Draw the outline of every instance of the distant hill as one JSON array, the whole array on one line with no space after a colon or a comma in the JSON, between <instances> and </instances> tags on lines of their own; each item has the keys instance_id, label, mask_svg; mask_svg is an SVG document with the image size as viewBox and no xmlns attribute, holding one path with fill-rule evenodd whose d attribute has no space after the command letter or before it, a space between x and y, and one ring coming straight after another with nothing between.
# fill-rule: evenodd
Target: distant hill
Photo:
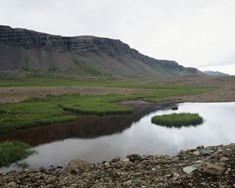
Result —
<instances>
[{"instance_id":1,"label":"distant hill","mask_svg":"<svg viewBox=\"0 0 235 188\"><path fill-rule=\"evenodd\" d=\"M230 75L222 72L216 71L204 71L205 74L209 76L230 76Z\"/></svg>"},{"instance_id":2,"label":"distant hill","mask_svg":"<svg viewBox=\"0 0 235 188\"><path fill-rule=\"evenodd\" d=\"M194 75L202 75L204 74L195 68L187 68L180 65L174 61L164 60L158 60L147 56L140 53L136 50L131 48L126 44L119 40L89 36L65 37L57 35L52 35L24 29L14 29L8 26L0 26L0 71L18 71L41 72L59 72L68 74L81 75L104 76L102 75L120 76L143 77L175 76Z\"/></svg>"}]
</instances>

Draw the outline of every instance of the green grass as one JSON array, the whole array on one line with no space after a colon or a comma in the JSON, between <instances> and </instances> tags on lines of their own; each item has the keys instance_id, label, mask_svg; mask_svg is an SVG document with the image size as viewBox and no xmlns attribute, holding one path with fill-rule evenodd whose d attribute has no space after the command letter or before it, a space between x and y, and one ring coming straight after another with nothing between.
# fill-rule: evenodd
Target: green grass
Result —
<instances>
[{"instance_id":1,"label":"green grass","mask_svg":"<svg viewBox=\"0 0 235 188\"><path fill-rule=\"evenodd\" d=\"M89 114L104 115L130 113L132 112L132 108L122 105L116 104L116 102L127 100L142 99L148 101L153 101L155 102L163 100L165 95L163 91L160 92L143 94L122 95L112 94L106 95L88 96L76 95L50 96L45 98L39 99L33 99L26 101L18 103L12 104L2 104L0 107L1 111L0 116L0 134L4 134L18 130L34 127L52 124L59 122L66 122L75 120L79 118L79 115L66 115L64 111L69 111L74 112L80 114ZM171 96L181 95L183 93L180 89L179 91L175 90L167 94Z\"/></svg>"},{"instance_id":2,"label":"green grass","mask_svg":"<svg viewBox=\"0 0 235 188\"><path fill-rule=\"evenodd\" d=\"M190 113L180 113L178 114L174 113L172 114L164 115L154 116L152 119L152 123L159 125L161 125L169 127L179 127L179 128L183 126L198 125L203 123L203 118L198 115L200 114Z\"/></svg>"},{"instance_id":3,"label":"green grass","mask_svg":"<svg viewBox=\"0 0 235 188\"><path fill-rule=\"evenodd\" d=\"M169 84L164 84L146 83L148 80L142 78L114 79L105 77L95 78L83 78L56 76L46 76L34 75L32 76L20 77L0 76L0 87L47 87L70 86L93 87L103 87L126 88L138 89L151 90L165 90L163 91L172 90L179 90L179 89L184 91L188 90L190 93L190 90L195 89L205 90L209 91L215 88L209 88L194 86L188 86Z\"/></svg>"},{"instance_id":4,"label":"green grass","mask_svg":"<svg viewBox=\"0 0 235 188\"><path fill-rule=\"evenodd\" d=\"M72 77L54 76L47 76L33 75L35 76L17 77L12 77L0 76L0 87L46 87L67 86L72 86L93 87L115 87L130 88L134 88L138 87L138 82L143 80L141 79L130 79L120 80L103 77L98 78L89 78L91 79L81 77L81 78Z\"/></svg>"},{"instance_id":5,"label":"green grass","mask_svg":"<svg viewBox=\"0 0 235 188\"><path fill-rule=\"evenodd\" d=\"M13 163L25 158L27 158L27 157L35 152L34 150L30 149L30 146L26 144L19 141L6 141L2 143L0 143L0 167L8 166Z\"/></svg>"},{"instance_id":6,"label":"green grass","mask_svg":"<svg viewBox=\"0 0 235 188\"><path fill-rule=\"evenodd\" d=\"M11 78L1 77L0 82L0 87L40 87L69 86L92 87L109 87L124 88L141 89L142 93L138 94L129 94L89 95L85 96L77 95L50 96L42 99L35 99L13 104L0 104L0 134L4 134L18 130L62 122L72 121L78 119L80 115L65 115L65 111L71 111L80 114L90 114L103 115L116 114L131 113L132 109L129 107L117 104L115 103L121 101L135 99L141 99L147 101L154 102L165 101L172 97L187 95L192 95L209 91L213 88L208 88L192 86L184 86L165 84L160 84L146 83L146 80L136 79L123 80L101 79L91 79L81 80L67 77L37 76L31 76L23 78Z\"/></svg>"},{"instance_id":7,"label":"green grass","mask_svg":"<svg viewBox=\"0 0 235 188\"><path fill-rule=\"evenodd\" d=\"M88 65L89 64L78 59L73 59L74 65L71 69L70 72L74 74L74 73L80 75L89 76L87 75L96 76L104 76L104 74L103 73Z\"/></svg>"},{"instance_id":8,"label":"green grass","mask_svg":"<svg viewBox=\"0 0 235 188\"><path fill-rule=\"evenodd\" d=\"M56 103L56 99L51 99L50 97L46 100L32 100L19 103L15 104L5 104L1 106L4 110L4 111L5 112L0 114L0 134L2 134L12 132L16 130L25 129L36 126L51 124L58 122L72 121L73 120L77 119L77 117L75 116L66 116L65 117L64 112Z\"/></svg>"},{"instance_id":9,"label":"green grass","mask_svg":"<svg viewBox=\"0 0 235 188\"><path fill-rule=\"evenodd\" d=\"M92 114L101 115L120 114L125 114L133 112L131 107L115 104L117 102L132 98L129 96L112 94L110 95L88 96L80 96L75 100L74 100L70 98L69 100L70 102L67 101L66 103L60 105L61 108L67 111L70 111L75 112L81 114Z\"/></svg>"},{"instance_id":10,"label":"green grass","mask_svg":"<svg viewBox=\"0 0 235 188\"><path fill-rule=\"evenodd\" d=\"M105 115L110 114L129 113L133 112L131 108L126 106L115 104L113 103L131 98L129 96L125 96L112 94L113 95L89 96L72 95L56 96L52 96L41 99L34 99L14 104L7 104L1 105L2 112L0 115L0 134L4 134L18 130L39 126L51 124L58 122L62 122L71 121L78 119L78 115L65 115L65 110L76 112L82 114L92 114Z\"/></svg>"}]
</instances>

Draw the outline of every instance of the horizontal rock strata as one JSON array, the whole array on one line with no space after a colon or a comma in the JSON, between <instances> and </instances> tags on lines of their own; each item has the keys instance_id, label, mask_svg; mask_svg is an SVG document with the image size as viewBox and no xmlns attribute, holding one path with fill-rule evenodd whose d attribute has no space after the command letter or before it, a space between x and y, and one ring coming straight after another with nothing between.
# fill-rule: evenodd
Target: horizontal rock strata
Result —
<instances>
[{"instance_id":1,"label":"horizontal rock strata","mask_svg":"<svg viewBox=\"0 0 235 188\"><path fill-rule=\"evenodd\" d=\"M128 45L119 40L90 36L84 36L66 37L64 36L47 34L25 29L13 28L6 26L0 26L0 57L2 60L0 63L0 68L2 71L7 70L14 70L18 69L29 70L47 69L52 70L60 70L67 71L75 68L71 66L75 63L81 69L84 71L84 66L88 66L85 70L90 69L97 71L104 72L106 71L113 74L118 72L118 74L126 71L126 74L138 76L155 75L153 74L160 75L202 75L203 73L194 68L187 68L180 65L174 61L155 59L142 54Z\"/></svg>"}]
</instances>

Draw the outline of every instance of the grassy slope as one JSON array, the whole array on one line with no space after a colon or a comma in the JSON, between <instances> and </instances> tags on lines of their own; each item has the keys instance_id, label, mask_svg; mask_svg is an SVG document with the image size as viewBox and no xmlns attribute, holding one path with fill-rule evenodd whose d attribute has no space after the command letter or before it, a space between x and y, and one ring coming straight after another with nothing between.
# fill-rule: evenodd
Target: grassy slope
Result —
<instances>
[{"instance_id":1,"label":"grassy slope","mask_svg":"<svg viewBox=\"0 0 235 188\"><path fill-rule=\"evenodd\" d=\"M168 97L193 94L202 93L211 90L207 88L187 86L165 85L145 84L139 80L110 80L106 79L96 80L76 80L69 78L63 78L43 77L36 76L32 77L19 79L0 79L0 87L12 86L10 87L25 86L29 87L34 86L74 86L89 87L93 86L100 87L112 87L123 88L144 89L145 93L141 94L135 94L119 95L115 94L107 95L88 96L72 95L68 95L53 97L49 97L41 99L35 99L13 104L5 104L0 106L0 134L6 133L21 129L25 129L30 127L50 124L58 122L71 121L77 119L79 115L65 115L64 110L72 111L77 113L88 114L94 114L103 115L108 114L129 113L133 110L129 107L115 104L116 102L133 99L142 99L148 101L156 102L164 100Z\"/></svg>"},{"instance_id":2,"label":"grassy slope","mask_svg":"<svg viewBox=\"0 0 235 188\"><path fill-rule=\"evenodd\" d=\"M129 79L124 81L120 80L111 79L105 78L107 77L96 79L97 78L91 79L86 79L73 78L57 76L33 76L17 78L11 77L5 78L7 77L0 76L0 87L46 87L53 86L51 87L58 86L74 86L95 87L118 87L129 88L138 87L138 80L133 79Z\"/></svg>"}]
</instances>

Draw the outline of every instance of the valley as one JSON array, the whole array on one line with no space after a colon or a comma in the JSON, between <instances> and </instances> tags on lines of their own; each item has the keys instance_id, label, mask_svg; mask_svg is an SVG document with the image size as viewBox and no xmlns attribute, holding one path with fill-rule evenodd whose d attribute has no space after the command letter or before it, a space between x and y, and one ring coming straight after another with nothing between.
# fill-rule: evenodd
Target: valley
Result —
<instances>
[{"instance_id":1,"label":"valley","mask_svg":"<svg viewBox=\"0 0 235 188\"><path fill-rule=\"evenodd\" d=\"M83 36L69 37L46 34L30 30L0 26L0 159L4 165L0 170L0 177L3 187L45 186L98 187L152 187L157 184L161 187L188 187L210 185L229 187L234 186L234 143L234 136L230 134L233 130L233 123L235 95L235 76L207 76L198 69L185 67L172 60L160 60L149 57L141 53L119 40L92 36ZM196 111L205 121L197 126L185 126L175 127L171 125L167 127L151 124L151 116L158 114L172 113L173 105L180 112ZM23 150L21 155L8 164L10 151L14 154L14 149ZM200 169L209 163L216 166L216 172L208 173L206 169ZM145 178L151 180L138 182L139 171L143 172ZM193 165L194 172L185 172L184 168ZM69 172L69 161L78 160ZM16 142L20 147L11 148ZM208 146L213 145L224 144L220 146ZM156 180L153 176L160 176ZM27 152L30 147L33 151ZM80 161L81 159L89 162Z\"/></svg>"}]
</instances>

